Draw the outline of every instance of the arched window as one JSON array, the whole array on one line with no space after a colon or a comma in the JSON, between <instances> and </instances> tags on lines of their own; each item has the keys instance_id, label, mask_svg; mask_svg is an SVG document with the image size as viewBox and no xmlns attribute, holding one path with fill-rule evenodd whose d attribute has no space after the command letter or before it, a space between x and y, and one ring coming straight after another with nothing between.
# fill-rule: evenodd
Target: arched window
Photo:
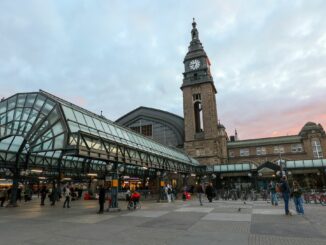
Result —
<instances>
[{"instance_id":1,"label":"arched window","mask_svg":"<svg viewBox=\"0 0 326 245\"><path fill-rule=\"evenodd\" d=\"M195 121L195 127L196 133L203 132L203 114L202 109L201 94L199 93L195 94L193 94L194 111Z\"/></svg>"},{"instance_id":2,"label":"arched window","mask_svg":"<svg viewBox=\"0 0 326 245\"><path fill-rule=\"evenodd\" d=\"M311 142L312 144L313 157L316 158L323 158L323 154L322 149L320 142L321 141L317 138L313 138Z\"/></svg>"}]
</instances>

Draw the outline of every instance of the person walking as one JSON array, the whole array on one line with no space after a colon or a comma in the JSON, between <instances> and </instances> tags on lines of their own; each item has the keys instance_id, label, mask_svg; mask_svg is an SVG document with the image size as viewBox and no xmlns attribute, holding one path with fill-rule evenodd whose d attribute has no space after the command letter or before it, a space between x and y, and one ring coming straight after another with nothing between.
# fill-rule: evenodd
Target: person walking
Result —
<instances>
[{"instance_id":1,"label":"person walking","mask_svg":"<svg viewBox=\"0 0 326 245\"><path fill-rule=\"evenodd\" d=\"M166 189L166 193L168 202L171 203L172 197L172 186L168 184L167 183Z\"/></svg>"},{"instance_id":2,"label":"person walking","mask_svg":"<svg viewBox=\"0 0 326 245\"><path fill-rule=\"evenodd\" d=\"M44 206L44 204L46 197L48 191L47 190L45 185L43 185L41 191L40 189L41 200L41 204L39 205Z\"/></svg>"},{"instance_id":3,"label":"person walking","mask_svg":"<svg viewBox=\"0 0 326 245\"><path fill-rule=\"evenodd\" d=\"M305 215L304 214L303 202L302 195L302 189L297 181L294 181L293 184L293 193L292 191L293 196L293 200L296 208L296 212L299 214Z\"/></svg>"},{"instance_id":4,"label":"person walking","mask_svg":"<svg viewBox=\"0 0 326 245\"><path fill-rule=\"evenodd\" d=\"M275 185L274 181L271 181L269 185L269 188L271 196L271 201L272 205L277 206L278 206L278 201L276 189L276 183Z\"/></svg>"},{"instance_id":5,"label":"person walking","mask_svg":"<svg viewBox=\"0 0 326 245\"><path fill-rule=\"evenodd\" d=\"M64 188L64 192L63 194L65 198L64 205L63 203L63 208L65 208L67 204L67 208L70 208L70 190L69 186L68 186Z\"/></svg>"},{"instance_id":6,"label":"person walking","mask_svg":"<svg viewBox=\"0 0 326 245\"><path fill-rule=\"evenodd\" d=\"M284 175L283 175L281 180L280 187L282 194L284 202L285 214L288 215L292 215L290 211L289 210L289 206L290 192L290 188L287 179L288 178Z\"/></svg>"},{"instance_id":7,"label":"person walking","mask_svg":"<svg viewBox=\"0 0 326 245\"><path fill-rule=\"evenodd\" d=\"M7 195L7 191L6 188L4 188L0 190L0 206L3 207L4 203L6 200Z\"/></svg>"},{"instance_id":8,"label":"person walking","mask_svg":"<svg viewBox=\"0 0 326 245\"><path fill-rule=\"evenodd\" d=\"M197 189L197 193L199 202L201 206L203 206L202 197L203 196L205 192L204 185L202 184L198 184Z\"/></svg>"},{"instance_id":9,"label":"person walking","mask_svg":"<svg viewBox=\"0 0 326 245\"><path fill-rule=\"evenodd\" d=\"M209 183L206 188L205 193L206 191L206 195L210 203L211 202L212 202L213 197L214 193L214 189L213 188L212 183Z\"/></svg>"},{"instance_id":10,"label":"person walking","mask_svg":"<svg viewBox=\"0 0 326 245\"><path fill-rule=\"evenodd\" d=\"M100 208L98 212L98 214L102 214L104 211L105 195L106 194L105 189L102 185L100 185L99 192L99 204Z\"/></svg>"},{"instance_id":11,"label":"person walking","mask_svg":"<svg viewBox=\"0 0 326 245\"><path fill-rule=\"evenodd\" d=\"M58 200L58 191L55 185L52 189L51 194L50 201L51 199L51 206L54 206L56 201Z\"/></svg>"}]
</instances>

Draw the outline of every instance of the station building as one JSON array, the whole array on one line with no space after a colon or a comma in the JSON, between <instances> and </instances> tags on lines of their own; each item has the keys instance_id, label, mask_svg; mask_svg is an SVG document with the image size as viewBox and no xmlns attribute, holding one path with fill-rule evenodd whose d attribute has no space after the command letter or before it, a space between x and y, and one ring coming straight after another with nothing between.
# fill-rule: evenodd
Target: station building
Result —
<instances>
[{"instance_id":1,"label":"station building","mask_svg":"<svg viewBox=\"0 0 326 245\"><path fill-rule=\"evenodd\" d=\"M324 157L326 150L326 136L322 125L308 121L297 135L264 138L245 140L238 140L236 134L229 137L219 119L215 96L217 92L211 72L211 63L199 39L199 33L196 27L197 23L193 20L191 34L191 41L186 55L183 61L184 65L183 80L181 86L183 94L183 104L184 118L169 112L146 107L139 107L120 118L115 122L167 145L182 148L202 165L207 166L207 172L217 176L217 184L229 185L233 181L233 185L243 183L253 184L259 187L265 187L267 183L283 171L292 177L298 179L302 185L312 188L326 186L326 161Z\"/></svg>"}]
</instances>

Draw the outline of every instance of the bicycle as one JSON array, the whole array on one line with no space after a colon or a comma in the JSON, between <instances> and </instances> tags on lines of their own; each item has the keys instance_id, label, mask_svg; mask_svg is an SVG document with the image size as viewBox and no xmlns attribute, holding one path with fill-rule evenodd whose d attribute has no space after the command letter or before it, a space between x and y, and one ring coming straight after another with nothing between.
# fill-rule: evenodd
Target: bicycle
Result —
<instances>
[{"instance_id":1,"label":"bicycle","mask_svg":"<svg viewBox=\"0 0 326 245\"><path fill-rule=\"evenodd\" d=\"M133 211L131 210L141 209L141 205L139 199L140 198L136 198L134 199L130 198L130 199L127 205L128 210Z\"/></svg>"}]
</instances>

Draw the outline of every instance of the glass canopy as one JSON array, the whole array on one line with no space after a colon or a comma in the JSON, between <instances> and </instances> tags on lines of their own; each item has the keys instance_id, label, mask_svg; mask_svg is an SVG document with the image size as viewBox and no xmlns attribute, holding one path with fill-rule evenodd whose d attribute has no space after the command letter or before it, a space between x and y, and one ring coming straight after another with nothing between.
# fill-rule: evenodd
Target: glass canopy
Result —
<instances>
[{"instance_id":1,"label":"glass canopy","mask_svg":"<svg viewBox=\"0 0 326 245\"><path fill-rule=\"evenodd\" d=\"M326 167L326 159L315 159L313 160L302 160L286 161L286 166L288 169L303 168L315 168Z\"/></svg>"},{"instance_id":2,"label":"glass canopy","mask_svg":"<svg viewBox=\"0 0 326 245\"><path fill-rule=\"evenodd\" d=\"M87 170L103 171L108 162L124 163L144 167L150 167L175 171L193 172L195 167L199 165L197 161L180 150L168 147L120 126L101 116L95 114L46 92L41 92L17 94L0 102L0 168L14 166L19 169L23 168L38 167L51 171L76 171L85 170L87 165Z\"/></svg>"}]
</instances>

